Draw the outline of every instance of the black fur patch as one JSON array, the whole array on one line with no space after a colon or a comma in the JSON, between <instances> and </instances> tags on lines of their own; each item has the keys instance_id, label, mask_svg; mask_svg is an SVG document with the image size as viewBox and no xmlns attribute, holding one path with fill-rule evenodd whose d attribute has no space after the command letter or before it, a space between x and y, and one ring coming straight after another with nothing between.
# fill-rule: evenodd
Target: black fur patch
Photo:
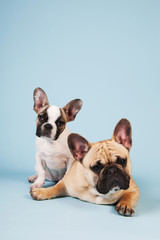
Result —
<instances>
[{"instance_id":1,"label":"black fur patch","mask_svg":"<svg viewBox=\"0 0 160 240\"><path fill-rule=\"evenodd\" d=\"M104 166L100 161L100 159L96 164L96 165L90 167L93 172L97 174L100 174L101 170L105 167Z\"/></svg>"},{"instance_id":2,"label":"black fur patch","mask_svg":"<svg viewBox=\"0 0 160 240\"><path fill-rule=\"evenodd\" d=\"M124 189L125 190L129 188L129 185L130 177L126 174L127 173L114 164L112 164L110 165L105 167L101 173L98 181L97 186L96 188L98 192L102 194L106 194L115 187L118 186L119 186L120 189Z\"/></svg>"},{"instance_id":3,"label":"black fur patch","mask_svg":"<svg viewBox=\"0 0 160 240\"><path fill-rule=\"evenodd\" d=\"M66 125L66 120L63 116L62 110L60 108L61 116L56 120L55 124L56 123L57 128L57 132L55 138L56 141L60 135L64 130Z\"/></svg>"},{"instance_id":4,"label":"black fur patch","mask_svg":"<svg viewBox=\"0 0 160 240\"><path fill-rule=\"evenodd\" d=\"M36 132L36 136L41 137L42 136L41 127L42 125L48 121L48 116L47 112L48 106L44 111L39 113L37 117L38 121Z\"/></svg>"}]
</instances>

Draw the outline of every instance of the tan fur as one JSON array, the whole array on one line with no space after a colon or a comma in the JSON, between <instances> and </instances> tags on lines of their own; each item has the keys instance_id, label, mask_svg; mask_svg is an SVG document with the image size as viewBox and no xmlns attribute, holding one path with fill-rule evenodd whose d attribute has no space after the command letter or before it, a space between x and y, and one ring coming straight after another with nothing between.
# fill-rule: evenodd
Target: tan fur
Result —
<instances>
[{"instance_id":1,"label":"tan fur","mask_svg":"<svg viewBox=\"0 0 160 240\"><path fill-rule=\"evenodd\" d=\"M126 216L130 216L134 214L133 208L136 206L139 196L139 190L132 177L131 172L131 162L129 156L129 152L132 145L132 131L130 122L126 119L121 119L116 126L111 140L106 140L94 143L90 143L80 135L74 134L69 135L68 142L69 147L72 154L76 160L68 172L56 186L46 189L35 189L31 191L31 197L37 200L48 199L60 196L71 196L79 199L97 204L112 204L117 203L116 210L119 214Z\"/></svg>"},{"instance_id":2,"label":"tan fur","mask_svg":"<svg viewBox=\"0 0 160 240\"><path fill-rule=\"evenodd\" d=\"M67 191L66 193L65 185L63 180L60 180L54 187L44 188L40 188L34 189L30 192L32 197L36 200L49 199L57 197L66 196L67 196Z\"/></svg>"},{"instance_id":3,"label":"tan fur","mask_svg":"<svg viewBox=\"0 0 160 240\"><path fill-rule=\"evenodd\" d=\"M83 160L83 164L77 161L73 164L70 170L58 184L52 187L45 189L43 188L31 190L31 195L34 199L38 200L47 199L53 198L59 196L66 196L68 195L82 200L87 201L98 204L112 204L118 202L116 209L118 213L126 216L131 215L134 213L133 207L135 207L137 203L139 196L139 190L132 177L130 179L130 184L128 190L120 190L114 193L105 196L101 194L96 191L95 187L97 183L97 177L95 173L90 170L90 168L94 163L100 159L104 165L110 162L115 163L117 155L127 158L127 164L125 168L126 173L131 176L131 163L129 157L129 153L127 149L113 139L111 140L107 140L91 144L91 148L84 158Z\"/></svg>"}]
</instances>

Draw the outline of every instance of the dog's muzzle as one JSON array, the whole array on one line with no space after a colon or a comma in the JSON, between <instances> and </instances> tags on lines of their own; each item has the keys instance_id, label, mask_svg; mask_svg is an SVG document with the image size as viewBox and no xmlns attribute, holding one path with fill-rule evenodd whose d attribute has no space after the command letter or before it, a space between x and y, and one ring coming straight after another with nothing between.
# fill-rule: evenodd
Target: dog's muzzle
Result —
<instances>
[{"instance_id":1,"label":"dog's muzzle","mask_svg":"<svg viewBox=\"0 0 160 240\"><path fill-rule=\"evenodd\" d=\"M114 164L115 165L106 166L102 171L100 174L98 182L96 188L98 192L102 194L106 194L110 191L115 188L120 190L121 189L125 190L129 188L129 184L130 178L126 173Z\"/></svg>"},{"instance_id":2,"label":"dog's muzzle","mask_svg":"<svg viewBox=\"0 0 160 240\"><path fill-rule=\"evenodd\" d=\"M42 126L44 127L40 126L42 127L38 126L37 127L36 135L39 137L43 136L46 137L50 138L51 134L51 129L52 131L53 127L50 123L47 123Z\"/></svg>"}]
</instances>

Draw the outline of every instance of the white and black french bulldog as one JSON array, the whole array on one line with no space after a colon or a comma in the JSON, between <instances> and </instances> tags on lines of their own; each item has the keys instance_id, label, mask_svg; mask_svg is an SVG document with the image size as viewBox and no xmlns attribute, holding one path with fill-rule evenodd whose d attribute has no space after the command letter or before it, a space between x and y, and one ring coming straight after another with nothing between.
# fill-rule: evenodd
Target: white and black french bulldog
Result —
<instances>
[{"instance_id":1,"label":"white and black french bulldog","mask_svg":"<svg viewBox=\"0 0 160 240\"><path fill-rule=\"evenodd\" d=\"M40 88L36 88L33 93L34 105L34 110L37 114L37 118L36 122L37 126L36 133L36 166L35 164L36 175L28 178L28 181L32 183L30 187L32 189L41 187L45 183L45 179L53 181L59 181L69 169L75 160L72 155L70 151L67 143L67 139L71 131L66 127L66 123L74 120L77 114L80 110L82 106L82 100L78 99L73 100L64 107L62 109L57 106L53 105L49 105L48 99L46 93Z\"/></svg>"}]
</instances>

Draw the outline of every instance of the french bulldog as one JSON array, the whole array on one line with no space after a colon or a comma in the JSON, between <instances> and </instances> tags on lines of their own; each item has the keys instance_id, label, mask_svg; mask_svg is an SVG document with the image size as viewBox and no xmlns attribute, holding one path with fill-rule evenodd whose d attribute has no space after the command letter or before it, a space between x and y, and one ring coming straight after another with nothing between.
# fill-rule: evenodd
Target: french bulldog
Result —
<instances>
[{"instance_id":1,"label":"french bulldog","mask_svg":"<svg viewBox=\"0 0 160 240\"><path fill-rule=\"evenodd\" d=\"M33 93L34 105L33 109L37 114L36 125L37 123L36 134L36 163L35 168L36 172L36 176L32 176L28 178L28 181L32 183L30 189L42 187L46 179L56 182L63 178L64 175L69 169L75 160L72 155L70 151L67 143L67 139L71 131L66 127L66 123L74 120L77 114L80 110L82 106L82 100L78 99L73 100L66 105L62 109L57 106L53 105L49 105L48 99L46 93L40 88L36 88Z\"/></svg>"},{"instance_id":2,"label":"french bulldog","mask_svg":"<svg viewBox=\"0 0 160 240\"><path fill-rule=\"evenodd\" d=\"M93 143L88 142L85 138L77 134L70 134L68 138L68 144L71 152L76 160L68 172L58 184L49 188L45 188L35 189L30 192L33 199L38 200L50 199L61 196L71 196L86 201L97 204L116 204L115 210L121 215L130 216L134 215L134 208L136 205L139 198L139 190L131 175L131 162L129 156L129 152L132 145L132 135L130 122L126 119L121 119L116 126L113 133L112 139Z\"/></svg>"}]
</instances>

